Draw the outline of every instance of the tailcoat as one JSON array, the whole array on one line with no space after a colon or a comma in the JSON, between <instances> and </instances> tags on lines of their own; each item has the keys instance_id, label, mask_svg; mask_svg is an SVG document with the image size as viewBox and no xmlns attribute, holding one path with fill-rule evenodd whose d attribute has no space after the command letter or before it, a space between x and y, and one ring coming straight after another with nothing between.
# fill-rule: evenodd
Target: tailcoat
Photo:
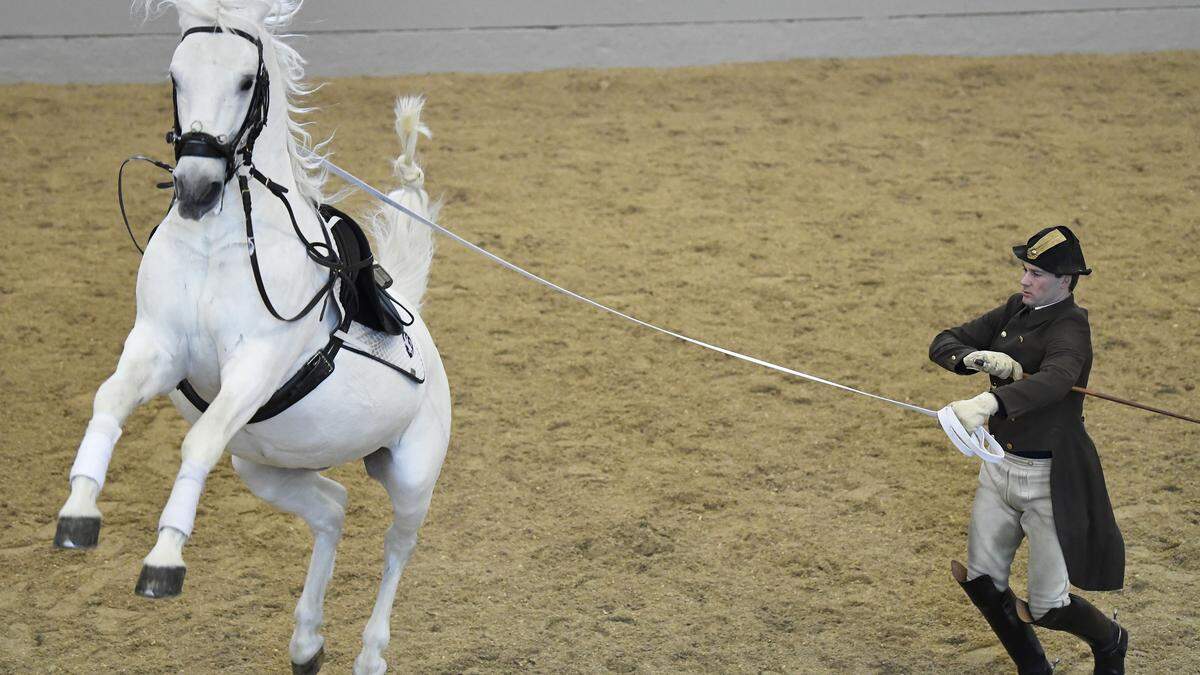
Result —
<instances>
[{"instance_id":1,"label":"tailcoat","mask_svg":"<svg viewBox=\"0 0 1200 675\"><path fill-rule=\"evenodd\" d=\"M964 357L978 349L1002 352L1017 360L1029 377L1016 382L991 376L992 392L1000 403L1000 411L989 419L989 430L1007 451L1026 452L1051 451L1053 459L1051 470L1051 498L1056 529L1072 585L1087 590L1116 590L1123 586L1125 557L1123 539L1113 513L1098 453L1084 426L1083 408L1084 394L1070 390L1074 386L1086 386L1093 361L1087 310L1075 304L1073 295L1056 304L1036 310L1024 305L1020 294L1015 294L1004 304L963 325L942 331L933 339L929 351L931 361L962 376L976 373L963 364Z\"/></svg>"}]
</instances>

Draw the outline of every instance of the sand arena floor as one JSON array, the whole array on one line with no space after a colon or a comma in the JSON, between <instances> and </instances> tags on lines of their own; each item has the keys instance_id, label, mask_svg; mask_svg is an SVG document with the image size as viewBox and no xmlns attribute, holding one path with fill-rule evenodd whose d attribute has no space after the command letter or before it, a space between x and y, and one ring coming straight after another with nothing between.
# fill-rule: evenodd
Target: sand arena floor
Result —
<instances>
[{"instance_id":1,"label":"sand arena floor","mask_svg":"<svg viewBox=\"0 0 1200 675\"><path fill-rule=\"evenodd\" d=\"M1105 57L827 60L705 68L335 80L317 96L316 134L337 130L337 160L377 184L387 184L394 95L424 91L434 139L423 146L429 189L447 199L442 220L473 241L578 291L706 340L931 408L979 392L985 380L953 377L926 361L926 346L935 332L993 306L1016 287L1018 272L1007 248L1046 224L1068 223L1080 234L1095 274L1079 287L1078 300L1091 311L1095 350L1094 387L1196 415L1200 382L1199 53ZM949 559L962 557L977 464L958 455L928 419L818 385L796 381L638 329L552 294L443 240L434 266L425 314L449 368L455 404L453 441L419 546L400 586L388 659L397 672L464 671L1003 672L1008 660L948 573ZM171 121L167 86L22 86L0 87L0 135L6 158L0 255L0 454L0 672L282 672L311 540L304 524L253 498L224 459L210 478L186 557L190 568L182 597L153 603L131 592L177 467L184 423L165 399L151 402L130 417L100 503L105 523L100 548L82 554L51 549L55 518L96 386L110 373L133 318L137 256L122 232L115 199L115 168L130 153L168 154L160 138ZM1099 401L1086 409L1128 547L1126 590L1088 596L1131 628L1130 672L1196 672L1200 665L1200 428ZM326 606L327 672L348 672L376 591L389 502L358 464L328 472L351 489L347 524ZM1068 636L1042 635L1066 672L1091 672L1087 648ZM162 199L139 173L133 214L143 238Z\"/></svg>"}]
</instances>

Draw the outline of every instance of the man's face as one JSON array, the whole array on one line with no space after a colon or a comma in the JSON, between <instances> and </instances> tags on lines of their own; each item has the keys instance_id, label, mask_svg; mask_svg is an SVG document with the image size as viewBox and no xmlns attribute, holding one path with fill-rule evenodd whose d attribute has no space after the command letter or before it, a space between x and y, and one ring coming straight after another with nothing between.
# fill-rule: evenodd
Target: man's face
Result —
<instances>
[{"instance_id":1,"label":"man's face","mask_svg":"<svg viewBox=\"0 0 1200 675\"><path fill-rule=\"evenodd\" d=\"M1069 275L1057 276L1028 263L1022 263L1023 274L1020 280L1022 291L1022 300L1025 305L1032 307L1036 307L1052 303L1066 297L1069 293L1069 285L1070 279Z\"/></svg>"}]
</instances>

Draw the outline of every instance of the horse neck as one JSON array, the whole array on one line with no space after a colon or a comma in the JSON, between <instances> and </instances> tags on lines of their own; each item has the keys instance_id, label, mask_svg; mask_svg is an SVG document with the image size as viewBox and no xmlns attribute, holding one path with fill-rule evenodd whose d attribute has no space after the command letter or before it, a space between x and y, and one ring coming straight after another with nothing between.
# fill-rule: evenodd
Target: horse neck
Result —
<instances>
[{"instance_id":1,"label":"horse neck","mask_svg":"<svg viewBox=\"0 0 1200 675\"><path fill-rule=\"evenodd\" d=\"M286 98L283 91L283 85L276 80L272 72L268 118L255 144L252 161L256 169L273 181L288 189L290 197L297 198L296 180L293 171L289 150L289 135Z\"/></svg>"},{"instance_id":2,"label":"horse neck","mask_svg":"<svg viewBox=\"0 0 1200 675\"><path fill-rule=\"evenodd\" d=\"M255 169L273 182L287 189L285 196L305 240L315 243L325 243L325 233L321 220L310 202L299 193L289 150L290 136L284 87L272 71L268 119L255 144L252 159ZM256 238L260 258L271 258L270 266L278 269L280 265L296 264L291 284L292 298L274 286L271 299L279 298L285 307L294 308L300 302L307 301L313 292L327 281L328 271L314 263L305 256L295 256L288 253L277 254L273 251L281 241L292 247L298 243L288 214L281 201L255 180L250 178L253 225L257 235L269 229L277 233L275 238ZM333 320L333 313L326 313L326 324ZM242 213L239 195L237 213Z\"/></svg>"},{"instance_id":3,"label":"horse neck","mask_svg":"<svg viewBox=\"0 0 1200 675\"><path fill-rule=\"evenodd\" d=\"M254 166L261 174L287 189L286 196L301 230L309 241L324 241L316 213L298 190L289 148L290 135L286 96L276 68L272 67L268 119L255 144L252 160ZM255 181L251 179L255 208L268 202L277 202L276 198L264 189L254 190ZM292 226L285 213L283 219L272 219L269 225L291 232Z\"/></svg>"}]
</instances>

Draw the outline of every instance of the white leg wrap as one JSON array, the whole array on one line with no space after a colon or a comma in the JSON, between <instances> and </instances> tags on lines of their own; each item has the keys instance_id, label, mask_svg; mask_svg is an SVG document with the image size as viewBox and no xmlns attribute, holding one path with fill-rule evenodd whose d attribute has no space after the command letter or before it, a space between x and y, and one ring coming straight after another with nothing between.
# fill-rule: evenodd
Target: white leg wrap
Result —
<instances>
[{"instance_id":1,"label":"white leg wrap","mask_svg":"<svg viewBox=\"0 0 1200 675\"><path fill-rule=\"evenodd\" d=\"M121 427L115 418L106 414L98 414L91 419L81 443L74 463L69 474L69 480L79 475L94 479L101 488L104 484L108 466L115 445L122 433Z\"/></svg>"},{"instance_id":2,"label":"white leg wrap","mask_svg":"<svg viewBox=\"0 0 1200 675\"><path fill-rule=\"evenodd\" d=\"M178 530L190 538L200 497L207 475L208 469L184 459L181 466L171 494L159 520L158 530L168 527Z\"/></svg>"}]
</instances>

